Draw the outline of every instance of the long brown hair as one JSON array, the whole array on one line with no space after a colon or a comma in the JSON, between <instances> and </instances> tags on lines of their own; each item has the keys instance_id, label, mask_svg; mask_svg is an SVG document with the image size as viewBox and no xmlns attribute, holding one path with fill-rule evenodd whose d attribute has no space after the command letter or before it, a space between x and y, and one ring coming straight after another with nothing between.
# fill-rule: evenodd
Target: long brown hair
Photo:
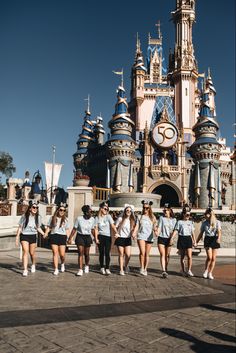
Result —
<instances>
[{"instance_id":1,"label":"long brown hair","mask_svg":"<svg viewBox=\"0 0 236 353\"><path fill-rule=\"evenodd\" d=\"M205 215L208 214L210 215L209 224L210 222L210 227L211 229L215 229L216 227L216 220L217 222L216 216L214 212L211 208L209 208L205 211Z\"/></svg>"},{"instance_id":2,"label":"long brown hair","mask_svg":"<svg viewBox=\"0 0 236 353\"><path fill-rule=\"evenodd\" d=\"M149 212L148 216L154 225L155 221L156 223L156 219L155 215L154 215L150 204L149 203L148 214ZM144 214L144 209L143 208L141 215L141 219Z\"/></svg>"},{"instance_id":3,"label":"long brown hair","mask_svg":"<svg viewBox=\"0 0 236 353\"><path fill-rule=\"evenodd\" d=\"M136 220L133 212L131 208L130 207L131 206L127 206L124 210L122 215L122 219L119 225L118 226L118 233L121 228L125 220L125 219L129 218L130 222L130 231L132 232L134 229L136 222ZM131 210L131 213L129 217L126 216L126 211L129 207Z\"/></svg>"},{"instance_id":4,"label":"long brown hair","mask_svg":"<svg viewBox=\"0 0 236 353\"><path fill-rule=\"evenodd\" d=\"M55 211L52 217L50 225L50 228L55 228L57 224L57 218L61 218L60 227L62 227L62 226L66 221L67 217L66 219L66 216L64 212L63 216L60 217L59 214L59 209L63 206L59 206Z\"/></svg>"},{"instance_id":5,"label":"long brown hair","mask_svg":"<svg viewBox=\"0 0 236 353\"><path fill-rule=\"evenodd\" d=\"M29 217L31 212L30 212L33 205L34 204L30 203L24 215L25 219L24 224L24 228L26 228L28 224L29 220ZM37 210L37 213L34 215L36 227L38 227L39 221L38 222L39 215Z\"/></svg>"}]
</instances>

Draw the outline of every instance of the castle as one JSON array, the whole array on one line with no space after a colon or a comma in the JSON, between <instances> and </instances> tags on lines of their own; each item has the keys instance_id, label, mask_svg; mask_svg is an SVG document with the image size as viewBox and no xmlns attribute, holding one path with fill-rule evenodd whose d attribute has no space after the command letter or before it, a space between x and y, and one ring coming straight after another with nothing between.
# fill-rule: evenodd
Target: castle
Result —
<instances>
[{"instance_id":1,"label":"castle","mask_svg":"<svg viewBox=\"0 0 236 353\"><path fill-rule=\"evenodd\" d=\"M173 207L179 207L186 202L196 208L212 207L218 209L224 207L235 208L235 159L226 145L225 139L218 139L218 133L219 127L216 116L215 98L216 92L210 72L205 76L199 73L192 38L192 29L195 19L195 0L176 0L176 8L172 13L172 19L175 26L176 40L174 51L169 53L169 62L167 66L164 56L162 44L162 36L159 23L157 27L157 37L152 39L149 34L146 60L142 52L140 41L137 37L135 58L131 73L131 91L129 104L122 82L117 91L117 100L114 113L108 125L110 130L107 141L103 141L105 133L102 118L98 117L94 121L88 108L87 109L81 133L77 142L77 151L73 154L75 168L74 185L76 185L76 180L84 175L90 177L90 185L110 188L111 194L126 193L149 193L161 195L161 207L167 202Z\"/></svg>"}]
</instances>

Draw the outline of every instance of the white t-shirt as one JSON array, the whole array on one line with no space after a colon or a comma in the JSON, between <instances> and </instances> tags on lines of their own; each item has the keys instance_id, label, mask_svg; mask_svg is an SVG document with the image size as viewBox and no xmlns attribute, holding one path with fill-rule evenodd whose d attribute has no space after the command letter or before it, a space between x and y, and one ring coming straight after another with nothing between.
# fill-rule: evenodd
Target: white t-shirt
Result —
<instances>
[{"instance_id":1,"label":"white t-shirt","mask_svg":"<svg viewBox=\"0 0 236 353\"><path fill-rule=\"evenodd\" d=\"M141 215L138 220L139 222L139 227L137 239L140 240L150 241L153 242L153 229L156 224L156 222L153 223L149 216L145 215Z\"/></svg>"},{"instance_id":2,"label":"white t-shirt","mask_svg":"<svg viewBox=\"0 0 236 353\"><path fill-rule=\"evenodd\" d=\"M159 219L158 226L159 230L160 228L160 232L159 236L165 238L169 238L171 235L175 227L176 222L176 218L170 218L161 216Z\"/></svg>"},{"instance_id":3,"label":"white t-shirt","mask_svg":"<svg viewBox=\"0 0 236 353\"><path fill-rule=\"evenodd\" d=\"M110 214L100 217L96 216L94 226L98 226L98 234L100 235L111 236L110 225L113 224L114 224L114 222L111 216L112 215L108 215Z\"/></svg>"},{"instance_id":4,"label":"white t-shirt","mask_svg":"<svg viewBox=\"0 0 236 353\"><path fill-rule=\"evenodd\" d=\"M192 236L192 234L194 231L194 225L192 221L190 220L178 220L174 229L178 231L178 235L181 236Z\"/></svg>"},{"instance_id":5,"label":"white t-shirt","mask_svg":"<svg viewBox=\"0 0 236 353\"><path fill-rule=\"evenodd\" d=\"M78 216L76 220L74 226L74 228L76 228L78 233L81 234L86 235L90 235L92 230L94 227L94 217L90 217L89 219L86 219L82 216Z\"/></svg>"},{"instance_id":6,"label":"white t-shirt","mask_svg":"<svg viewBox=\"0 0 236 353\"><path fill-rule=\"evenodd\" d=\"M218 235L218 231L221 230L221 225L220 221L217 220L216 222L216 226L215 228L211 228L209 221L208 222L207 220L203 222L201 226L201 232L205 234L205 236L208 236L213 237Z\"/></svg>"},{"instance_id":7,"label":"white t-shirt","mask_svg":"<svg viewBox=\"0 0 236 353\"><path fill-rule=\"evenodd\" d=\"M25 228L25 223L26 219L25 215L22 215L21 219L20 217L19 225L22 226L22 234L27 235L37 234L37 227L35 221L35 217L30 215L29 218L27 226ZM42 224L41 217L39 214L38 219L38 226L39 228Z\"/></svg>"},{"instance_id":8,"label":"white t-shirt","mask_svg":"<svg viewBox=\"0 0 236 353\"><path fill-rule=\"evenodd\" d=\"M65 222L62 223L62 226L60 226L61 224L61 218L59 217L57 217L57 222L55 226L56 227L52 227L51 232L51 234L55 234L66 235L66 230L70 229L69 228L68 220L66 219L65 218ZM52 216L49 220L48 225L50 228L51 226Z\"/></svg>"},{"instance_id":9,"label":"white t-shirt","mask_svg":"<svg viewBox=\"0 0 236 353\"><path fill-rule=\"evenodd\" d=\"M121 238L130 238L131 236L131 230L130 219L128 218L124 219L124 220L123 224L119 227L122 221L122 217L119 217L116 221L116 223L115 224L118 230L118 232Z\"/></svg>"}]
</instances>

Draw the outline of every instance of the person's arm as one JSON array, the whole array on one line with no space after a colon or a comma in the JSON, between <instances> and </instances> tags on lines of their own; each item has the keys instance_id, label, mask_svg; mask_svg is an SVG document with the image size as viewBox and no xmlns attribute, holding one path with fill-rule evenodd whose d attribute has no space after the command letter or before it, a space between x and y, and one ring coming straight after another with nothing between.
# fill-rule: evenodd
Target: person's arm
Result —
<instances>
[{"instance_id":1,"label":"person's arm","mask_svg":"<svg viewBox=\"0 0 236 353\"><path fill-rule=\"evenodd\" d=\"M95 243L98 244L100 243L98 237L98 225L95 225L94 228L94 235Z\"/></svg>"},{"instance_id":2,"label":"person's arm","mask_svg":"<svg viewBox=\"0 0 236 353\"><path fill-rule=\"evenodd\" d=\"M37 227L37 230L43 237L45 234L41 227Z\"/></svg>"},{"instance_id":3,"label":"person's arm","mask_svg":"<svg viewBox=\"0 0 236 353\"><path fill-rule=\"evenodd\" d=\"M68 244L71 244L72 242L72 240L75 234L77 229L76 229L74 226L72 230L70 234L69 232L69 228L67 231L68 231L67 235L68 239Z\"/></svg>"},{"instance_id":4,"label":"person's arm","mask_svg":"<svg viewBox=\"0 0 236 353\"><path fill-rule=\"evenodd\" d=\"M194 248L196 246L195 231L193 223L192 224L192 228L191 235L193 243Z\"/></svg>"},{"instance_id":5,"label":"person's arm","mask_svg":"<svg viewBox=\"0 0 236 353\"><path fill-rule=\"evenodd\" d=\"M139 220L137 217L136 222L132 235L132 238L135 239L137 238L137 235L139 227Z\"/></svg>"},{"instance_id":6,"label":"person's arm","mask_svg":"<svg viewBox=\"0 0 236 353\"><path fill-rule=\"evenodd\" d=\"M172 245L173 245L173 238L178 234L178 230L176 229L175 228L171 236L170 235L170 239L169 244Z\"/></svg>"},{"instance_id":7,"label":"person's arm","mask_svg":"<svg viewBox=\"0 0 236 353\"><path fill-rule=\"evenodd\" d=\"M48 236L48 235L51 229L50 226L47 226L47 227L44 234L43 238L49 237Z\"/></svg>"},{"instance_id":8,"label":"person's arm","mask_svg":"<svg viewBox=\"0 0 236 353\"><path fill-rule=\"evenodd\" d=\"M218 235L217 239L217 243L219 243L220 245L222 233L220 221L217 226L217 235Z\"/></svg>"},{"instance_id":9,"label":"person's arm","mask_svg":"<svg viewBox=\"0 0 236 353\"><path fill-rule=\"evenodd\" d=\"M17 248L19 245L19 238L22 231L22 225L19 225L18 229L17 230L16 237L16 241L15 242Z\"/></svg>"},{"instance_id":10,"label":"person's arm","mask_svg":"<svg viewBox=\"0 0 236 353\"><path fill-rule=\"evenodd\" d=\"M201 230L196 240L196 246L198 243L202 238L204 232L202 231Z\"/></svg>"}]
</instances>

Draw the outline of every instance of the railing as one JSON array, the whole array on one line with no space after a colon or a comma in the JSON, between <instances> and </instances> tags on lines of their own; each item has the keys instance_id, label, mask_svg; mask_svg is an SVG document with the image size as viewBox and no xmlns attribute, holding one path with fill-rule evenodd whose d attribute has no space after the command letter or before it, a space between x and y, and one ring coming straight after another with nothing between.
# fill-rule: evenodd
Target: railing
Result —
<instances>
[{"instance_id":1,"label":"railing","mask_svg":"<svg viewBox=\"0 0 236 353\"><path fill-rule=\"evenodd\" d=\"M28 207L28 205L22 204L17 204L17 216L23 215L26 211Z\"/></svg>"},{"instance_id":2,"label":"railing","mask_svg":"<svg viewBox=\"0 0 236 353\"><path fill-rule=\"evenodd\" d=\"M12 204L6 203L0 203L0 216L10 216L11 214L11 212Z\"/></svg>"},{"instance_id":3,"label":"railing","mask_svg":"<svg viewBox=\"0 0 236 353\"><path fill-rule=\"evenodd\" d=\"M110 190L109 188L105 188L93 187L93 197L94 201L104 201L108 199L109 194Z\"/></svg>"},{"instance_id":4,"label":"railing","mask_svg":"<svg viewBox=\"0 0 236 353\"><path fill-rule=\"evenodd\" d=\"M162 170L170 172L179 172L180 170L179 166L165 165L164 166L158 165L152 165L151 167L151 171L159 171L161 172Z\"/></svg>"}]
</instances>

